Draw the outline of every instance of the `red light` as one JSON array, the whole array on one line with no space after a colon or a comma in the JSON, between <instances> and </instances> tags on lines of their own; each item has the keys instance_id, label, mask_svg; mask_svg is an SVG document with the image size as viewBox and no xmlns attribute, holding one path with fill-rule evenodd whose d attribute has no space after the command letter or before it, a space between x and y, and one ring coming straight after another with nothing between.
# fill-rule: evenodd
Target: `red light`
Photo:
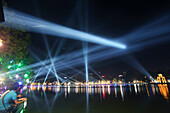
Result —
<instances>
[{"instance_id":1,"label":"red light","mask_svg":"<svg viewBox=\"0 0 170 113\"><path fill-rule=\"evenodd\" d=\"M103 98L105 101L105 95L106 97L105 92L105 87L103 87Z\"/></svg>"},{"instance_id":2,"label":"red light","mask_svg":"<svg viewBox=\"0 0 170 113\"><path fill-rule=\"evenodd\" d=\"M103 79L105 76L102 76Z\"/></svg>"}]
</instances>

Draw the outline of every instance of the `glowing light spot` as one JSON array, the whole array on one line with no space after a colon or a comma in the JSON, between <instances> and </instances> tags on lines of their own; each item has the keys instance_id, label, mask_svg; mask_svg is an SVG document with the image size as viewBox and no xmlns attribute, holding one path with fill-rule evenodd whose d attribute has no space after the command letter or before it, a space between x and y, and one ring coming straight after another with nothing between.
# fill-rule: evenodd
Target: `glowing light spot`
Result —
<instances>
[{"instance_id":1,"label":"glowing light spot","mask_svg":"<svg viewBox=\"0 0 170 113\"><path fill-rule=\"evenodd\" d=\"M24 84L20 81L20 82L17 83L20 85Z\"/></svg>"},{"instance_id":2,"label":"glowing light spot","mask_svg":"<svg viewBox=\"0 0 170 113\"><path fill-rule=\"evenodd\" d=\"M12 67L9 65L8 68L9 69Z\"/></svg>"},{"instance_id":3,"label":"glowing light spot","mask_svg":"<svg viewBox=\"0 0 170 113\"><path fill-rule=\"evenodd\" d=\"M0 46L2 46L2 42L0 42Z\"/></svg>"},{"instance_id":4,"label":"glowing light spot","mask_svg":"<svg viewBox=\"0 0 170 113\"><path fill-rule=\"evenodd\" d=\"M28 76L28 74L25 74L24 77L27 78Z\"/></svg>"},{"instance_id":5,"label":"glowing light spot","mask_svg":"<svg viewBox=\"0 0 170 113\"><path fill-rule=\"evenodd\" d=\"M21 66L21 63L19 63L18 66Z\"/></svg>"},{"instance_id":6,"label":"glowing light spot","mask_svg":"<svg viewBox=\"0 0 170 113\"><path fill-rule=\"evenodd\" d=\"M19 77L19 75L15 75L16 79L20 78Z\"/></svg>"},{"instance_id":7,"label":"glowing light spot","mask_svg":"<svg viewBox=\"0 0 170 113\"><path fill-rule=\"evenodd\" d=\"M26 82L29 83L29 79L26 79Z\"/></svg>"}]
</instances>

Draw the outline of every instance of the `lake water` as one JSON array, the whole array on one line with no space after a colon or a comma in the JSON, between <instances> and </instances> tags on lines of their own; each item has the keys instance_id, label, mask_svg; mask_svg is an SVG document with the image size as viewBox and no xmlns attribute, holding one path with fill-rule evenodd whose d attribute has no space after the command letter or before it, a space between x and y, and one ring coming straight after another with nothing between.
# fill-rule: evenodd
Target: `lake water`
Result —
<instances>
[{"instance_id":1,"label":"lake water","mask_svg":"<svg viewBox=\"0 0 170 113\"><path fill-rule=\"evenodd\" d=\"M116 86L112 86L108 85L99 87L91 86L89 88L71 87L47 87L33 86L21 91L22 94L28 98L27 107L25 112L23 113L170 113L170 103L169 88L170 88L168 84L160 84L156 85L152 84L144 85L138 85L134 84L136 85Z\"/></svg>"}]
</instances>

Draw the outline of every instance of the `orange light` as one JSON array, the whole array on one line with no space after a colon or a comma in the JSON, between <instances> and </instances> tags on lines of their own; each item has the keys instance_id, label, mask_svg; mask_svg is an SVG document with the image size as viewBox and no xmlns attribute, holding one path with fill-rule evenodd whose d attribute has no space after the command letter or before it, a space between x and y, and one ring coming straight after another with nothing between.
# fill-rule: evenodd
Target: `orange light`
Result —
<instances>
[{"instance_id":1,"label":"orange light","mask_svg":"<svg viewBox=\"0 0 170 113\"><path fill-rule=\"evenodd\" d=\"M169 92L167 84L158 84L159 90L161 94L164 98L168 100L169 98Z\"/></svg>"}]
</instances>

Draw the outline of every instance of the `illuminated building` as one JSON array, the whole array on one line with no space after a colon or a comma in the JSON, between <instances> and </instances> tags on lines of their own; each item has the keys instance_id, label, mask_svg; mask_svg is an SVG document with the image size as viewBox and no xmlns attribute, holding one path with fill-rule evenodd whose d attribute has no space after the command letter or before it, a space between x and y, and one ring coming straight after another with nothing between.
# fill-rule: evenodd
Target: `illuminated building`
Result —
<instances>
[{"instance_id":1,"label":"illuminated building","mask_svg":"<svg viewBox=\"0 0 170 113\"><path fill-rule=\"evenodd\" d=\"M162 74L158 74L157 80L155 80L159 83L167 83L166 79L165 78Z\"/></svg>"},{"instance_id":2,"label":"illuminated building","mask_svg":"<svg viewBox=\"0 0 170 113\"><path fill-rule=\"evenodd\" d=\"M37 83L31 83L32 86L37 85Z\"/></svg>"},{"instance_id":3,"label":"illuminated building","mask_svg":"<svg viewBox=\"0 0 170 113\"><path fill-rule=\"evenodd\" d=\"M46 84L48 83L43 83L44 86L48 85Z\"/></svg>"},{"instance_id":4,"label":"illuminated building","mask_svg":"<svg viewBox=\"0 0 170 113\"><path fill-rule=\"evenodd\" d=\"M48 83L48 86L52 86L52 83Z\"/></svg>"}]
</instances>

